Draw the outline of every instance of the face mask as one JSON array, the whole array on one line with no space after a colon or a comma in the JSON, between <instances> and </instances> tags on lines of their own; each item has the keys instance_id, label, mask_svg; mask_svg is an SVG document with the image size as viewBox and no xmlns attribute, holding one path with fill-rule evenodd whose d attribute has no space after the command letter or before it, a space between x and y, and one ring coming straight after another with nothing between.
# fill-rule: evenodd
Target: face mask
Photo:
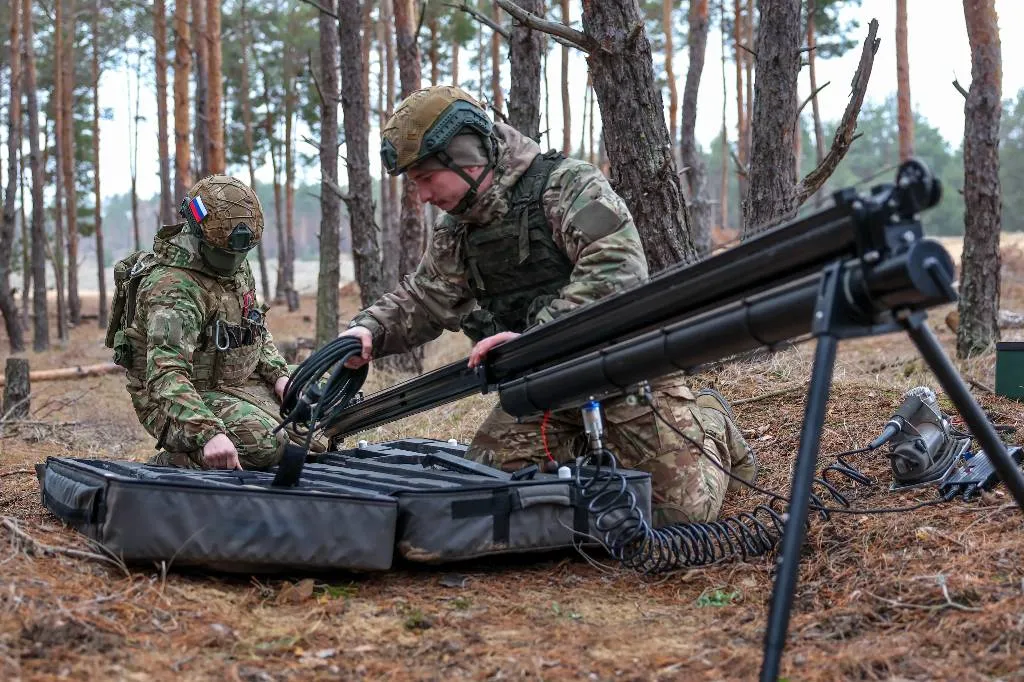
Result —
<instances>
[{"instance_id":1,"label":"face mask","mask_svg":"<svg viewBox=\"0 0 1024 682\"><path fill-rule=\"evenodd\" d=\"M211 270L219 275L227 277L233 275L246 259L247 251L243 251L237 252L213 247L204 242L200 242L200 253L204 262Z\"/></svg>"}]
</instances>

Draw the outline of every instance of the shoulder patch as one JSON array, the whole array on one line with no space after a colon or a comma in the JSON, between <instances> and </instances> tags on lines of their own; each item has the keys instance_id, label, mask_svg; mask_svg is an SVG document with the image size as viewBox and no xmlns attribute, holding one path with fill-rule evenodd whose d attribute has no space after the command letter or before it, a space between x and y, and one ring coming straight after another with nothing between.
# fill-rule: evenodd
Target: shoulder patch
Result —
<instances>
[{"instance_id":1,"label":"shoulder patch","mask_svg":"<svg viewBox=\"0 0 1024 682\"><path fill-rule=\"evenodd\" d=\"M571 219L570 224L579 231L593 241L604 237L616 231L622 223L622 216L599 199L595 199L577 210Z\"/></svg>"}]
</instances>

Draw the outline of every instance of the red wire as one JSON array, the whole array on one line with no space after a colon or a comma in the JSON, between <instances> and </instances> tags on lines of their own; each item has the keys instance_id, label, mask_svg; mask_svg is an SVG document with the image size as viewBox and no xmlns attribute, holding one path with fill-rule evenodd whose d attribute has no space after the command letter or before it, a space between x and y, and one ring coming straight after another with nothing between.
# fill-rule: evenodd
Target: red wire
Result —
<instances>
[{"instance_id":1,"label":"red wire","mask_svg":"<svg viewBox=\"0 0 1024 682\"><path fill-rule=\"evenodd\" d=\"M547 438L546 429L551 412L550 410L546 410L543 416L540 428L543 447L546 455L549 461L556 462L550 451Z\"/></svg>"}]
</instances>

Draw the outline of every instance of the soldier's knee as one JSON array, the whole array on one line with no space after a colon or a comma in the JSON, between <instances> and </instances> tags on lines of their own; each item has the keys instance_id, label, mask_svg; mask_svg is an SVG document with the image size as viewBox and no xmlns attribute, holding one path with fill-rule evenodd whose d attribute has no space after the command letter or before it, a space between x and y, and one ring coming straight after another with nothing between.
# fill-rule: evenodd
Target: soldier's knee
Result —
<instances>
[{"instance_id":1,"label":"soldier's knee","mask_svg":"<svg viewBox=\"0 0 1024 682\"><path fill-rule=\"evenodd\" d=\"M274 433L273 428L261 423L254 423L232 429L230 435L237 448L240 462L244 469L263 469L277 464L283 455L284 449L289 441L288 437L284 430Z\"/></svg>"}]
</instances>

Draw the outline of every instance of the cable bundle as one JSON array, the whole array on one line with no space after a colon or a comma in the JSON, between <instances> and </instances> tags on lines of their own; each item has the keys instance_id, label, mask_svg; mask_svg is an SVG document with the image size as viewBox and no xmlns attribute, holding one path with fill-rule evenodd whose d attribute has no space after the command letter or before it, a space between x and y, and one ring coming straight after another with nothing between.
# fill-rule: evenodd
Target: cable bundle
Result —
<instances>
[{"instance_id":1,"label":"cable bundle","mask_svg":"<svg viewBox=\"0 0 1024 682\"><path fill-rule=\"evenodd\" d=\"M303 430L308 430L310 438L321 422L333 418L356 398L367 376L368 364L354 370L344 366L348 359L361 355L362 349L360 338L343 336L335 339L314 353L300 364L287 383L280 410L283 421L279 429L291 424Z\"/></svg>"}]
</instances>

